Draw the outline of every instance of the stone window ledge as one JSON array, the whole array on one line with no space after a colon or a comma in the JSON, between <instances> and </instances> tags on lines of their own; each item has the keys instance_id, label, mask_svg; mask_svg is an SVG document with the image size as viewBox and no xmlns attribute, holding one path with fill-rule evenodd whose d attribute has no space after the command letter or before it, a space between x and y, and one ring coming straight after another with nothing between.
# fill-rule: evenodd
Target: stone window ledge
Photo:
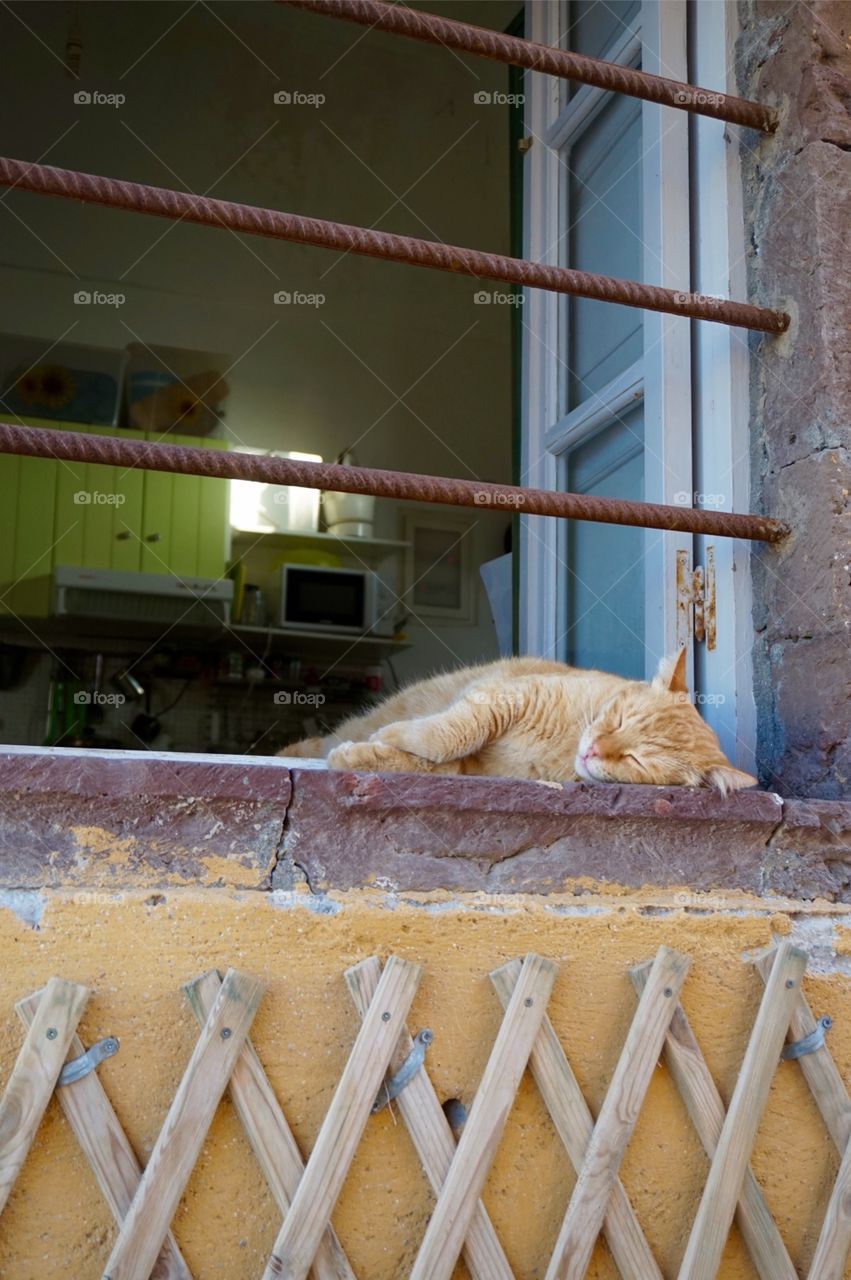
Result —
<instances>
[{"instance_id":1,"label":"stone window ledge","mask_svg":"<svg viewBox=\"0 0 851 1280\"><path fill-rule=\"evenodd\" d=\"M626 888L686 886L696 892L732 890L805 899L851 900L851 802L781 798L768 792L746 791L724 798L713 791L666 787L534 783L499 779L333 773L303 760L9 747L0 750L0 890L91 886L116 890L150 885L288 888L305 877L315 892L371 886L396 891L564 892L579 883Z\"/></svg>"}]
</instances>

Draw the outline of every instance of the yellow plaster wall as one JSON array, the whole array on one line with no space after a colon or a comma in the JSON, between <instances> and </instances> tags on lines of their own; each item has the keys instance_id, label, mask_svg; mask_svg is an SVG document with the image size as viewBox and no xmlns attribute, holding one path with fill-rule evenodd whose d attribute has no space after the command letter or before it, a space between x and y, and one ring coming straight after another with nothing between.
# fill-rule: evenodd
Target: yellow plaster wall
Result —
<instances>
[{"instance_id":1,"label":"yellow plaster wall","mask_svg":"<svg viewBox=\"0 0 851 1280\"><path fill-rule=\"evenodd\" d=\"M310 1150L358 1025L342 980L343 969L371 954L404 956L424 966L409 1024L436 1033L426 1061L439 1096L471 1102L501 1016L486 973L513 956L535 949L559 962L550 1014L589 1102L599 1108L636 1005L626 969L668 943L692 957L682 1000L723 1095L729 1099L762 988L743 956L794 930L815 957L805 988L815 1012L834 1015L830 1046L844 1079L851 1079L851 983L845 975L851 930L838 910L745 899L702 899L698 911L682 907L688 895L490 898L404 897L358 892L317 900L303 894L147 889L119 894L55 892L10 903L42 915L35 929L11 909L0 910L0 1079L6 1080L23 1037L13 1003L55 974L86 984L94 991L79 1029L86 1044L112 1033L121 1039L120 1053L99 1068L103 1084L137 1152L148 1158L198 1031L179 986L208 968L238 967L268 982L251 1037L303 1151ZM99 1277L116 1231L64 1118L53 1100L2 1220L0 1274L19 1280ZM228 1100L223 1101L175 1219L175 1232L196 1280L259 1278L280 1223L276 1211ZM432 1202L405 1129L387 1110L370 1122L333 1220L359 1278L392 1280L408 1275ZM574 1179L533 1085L523 1082L487 1186L487 1204L519 1280L542 1277ZM811 1257L837 1161L795 1064L779 1066L752 1163L795 1262L802 1266ZM665 1276L675 1276L707 1166L664 1068L656 1072L621 1174ZM754 1273L735 1231L723 1256L723 1280L750 1280ZM588 1274L596 1280L613 1280L617 1272L600 1245Z\"/></svg>"}]
</instances>

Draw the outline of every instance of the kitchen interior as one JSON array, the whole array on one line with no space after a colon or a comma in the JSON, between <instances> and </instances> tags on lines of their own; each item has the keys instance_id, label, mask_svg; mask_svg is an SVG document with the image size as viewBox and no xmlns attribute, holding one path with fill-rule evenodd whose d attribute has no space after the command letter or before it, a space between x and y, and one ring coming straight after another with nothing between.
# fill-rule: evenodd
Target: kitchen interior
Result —
<instances>
[{"instance_id":1,"label":"kitchen interior","mask_svg":"<svg viewBox=\"0 0 851 1280\"><path fill-rule=\"evenodd\" d=\"M417 676L512 651L512 520L509 514L0 454L0 734L7 743L124 749L273 754ZM0 195L0 408L4 420L42 427L496 481L512 481L513 336L517 308L483 296L475 280L12 191ZM506 69L264 2L191 6L49 2L0 12L9 111L0 125L6 155L499 252L511 252L509 117L505 97ZM466 0L422 7L502 30L516 15L515 0Z\"/></svg>"}]
</instances>

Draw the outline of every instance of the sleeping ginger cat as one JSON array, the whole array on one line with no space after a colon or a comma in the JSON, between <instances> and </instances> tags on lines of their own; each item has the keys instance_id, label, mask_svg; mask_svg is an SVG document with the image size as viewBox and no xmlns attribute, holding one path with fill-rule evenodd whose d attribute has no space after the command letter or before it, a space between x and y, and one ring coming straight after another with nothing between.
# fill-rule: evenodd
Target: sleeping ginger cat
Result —
<instances>
[{"instance_id":1,"label":"sleeping ginger cat","mask_svg":"<svg viewBox=\"0 0 851 1280\"><path fill-rule=\"evenodd\" d=\"M326 757L329 768L342 770L494 775L539 780L695 785L709 784L723 793L755 785L756 779L730 765L722 753L717 738L692 705L685 684L685 652L664 661L650 683L536 658L512 658L427 678L389 697L368 713L345 720L331 737L308 739L283 749L282 755Z\"/></svg>"}]
</instances>

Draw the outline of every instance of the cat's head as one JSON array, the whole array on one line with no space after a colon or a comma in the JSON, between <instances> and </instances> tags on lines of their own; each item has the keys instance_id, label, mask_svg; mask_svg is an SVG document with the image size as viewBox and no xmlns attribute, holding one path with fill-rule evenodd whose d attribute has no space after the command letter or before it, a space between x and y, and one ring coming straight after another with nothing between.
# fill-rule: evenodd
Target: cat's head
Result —
<instances>
[{"instance_id":1,"label":"cat's head","mask_svg":"<svg viewBox=\"0 0 851 1280\"><path fill-rule=\"evenodd\" d=\"M666 785L710 785L725 793L755 785L757 779L733 767L722 753L716 735L702 719L689 698L686 682L685 649L675 657L663 660L655 677L648 683L632 682L621 689L605 706L581 736L574 765L577 776L588 781Z\"/></svg>"}]
</instances>

